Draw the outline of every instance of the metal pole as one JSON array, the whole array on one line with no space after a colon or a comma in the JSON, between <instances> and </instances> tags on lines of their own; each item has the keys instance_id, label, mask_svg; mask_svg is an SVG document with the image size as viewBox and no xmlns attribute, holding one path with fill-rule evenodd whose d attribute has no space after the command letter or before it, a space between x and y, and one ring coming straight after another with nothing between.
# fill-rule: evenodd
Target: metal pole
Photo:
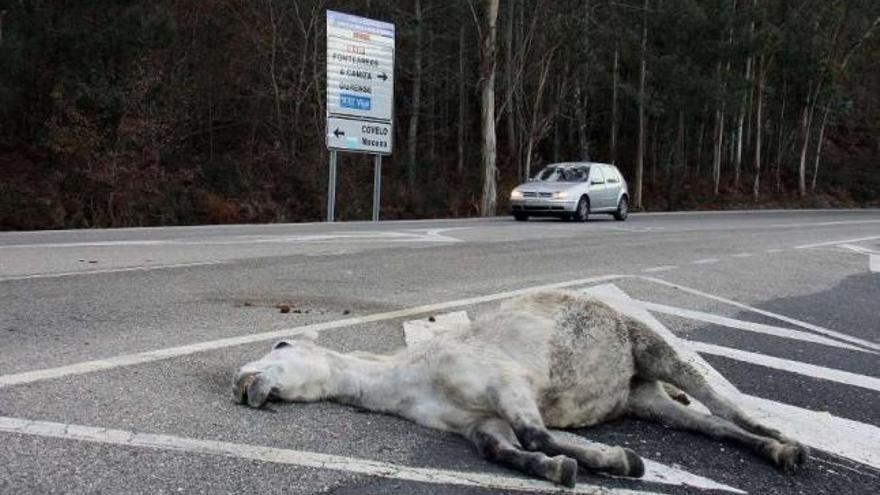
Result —
<instances>
[{"instance_id":1,"label":"metal pole","mask_svg":"<svg viewBox=\"0 0 880 495\"><path fill-rule=\"evenodd\" d=\"M333 222L335 218L336 183L337 155L337 150L330 150L329 167L328 189L327 216L327 222Z\"/></svg>"},{"instance_id":2,"label":"metal pole","mask_svg":"<svg viewBox=\"0 0 880 495\"><path fill-rule=\"evenodd\" d=\"M374 171L374 181L373 202L372 221L377 222L379 221L380 204L381 178L381 172L382 154L375 154Z\"/></svg>"}]
</instances>

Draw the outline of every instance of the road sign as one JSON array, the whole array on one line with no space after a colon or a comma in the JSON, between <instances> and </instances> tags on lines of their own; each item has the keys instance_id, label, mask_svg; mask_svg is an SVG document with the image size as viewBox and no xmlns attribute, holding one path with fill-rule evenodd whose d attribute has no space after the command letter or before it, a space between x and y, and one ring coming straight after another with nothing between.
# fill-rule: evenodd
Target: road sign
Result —
<instances>
[{"instance_id":1,"label":"road sign","mask_svg":"<svg viewBox=\"0 0 880 495\"><path fill-rule=\"evenodd\" d=\"M350 151L364 151L372 153L391 154L392 132L392 127L390 123L366 121L330 116L327 122L327 146L331 149Z\"/></svg>"},{"instance_id":2,"label":"road sign","mask_svg":"<svg viewBox=\"0 0 880 495\"><path fill-rule=\"evenodd\" d=\"M392 154L395 28L393 24L328 10L327 15L327 145L330 151L327 216L328 223L335 220L335 203L337 150L375 154L373 213L373 220L378 221L381 183L381 159L383 154Z\"/></svg>"},{"instance_id":3,"label":"road sign","mask_svg":"<svg viewBox=\"0 0 880 495\"><path fill-rule=\"evenodd\" d=\"M395 29L393 24L327 10L327 118L341 116L388 123L392 122L393 98ZM355 152L361 148L352 148Z\"/></svg>"}]
</instances>

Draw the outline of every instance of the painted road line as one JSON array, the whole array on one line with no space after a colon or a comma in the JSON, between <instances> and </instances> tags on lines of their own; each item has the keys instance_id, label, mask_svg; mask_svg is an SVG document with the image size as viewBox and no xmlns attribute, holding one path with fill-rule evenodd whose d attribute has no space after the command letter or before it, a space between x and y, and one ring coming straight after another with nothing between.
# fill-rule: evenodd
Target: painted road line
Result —
<instances>
[{"instance_id":1,"label":"painted road line","mask_svg":"<svg viewBox=\"0 0 880 495\"><path fill-rule=\"evenodd\" d=\"M677 284L653 277L634 275L632 277L652 282L674 288L692 294L720 302L779 320L788 323L840 340L852 343L876 351L880 351L880 344L855 337L849 335L778 314L751 306L718 296L706 293L693 288Z\"/></svg>"},{"instance_id":2,"label":"painted road line","mask_svg":"<svg viewBox=\"0 0 880 495\"><path fill-rule=\"evenodd\" d=\"M333 470L382 478L425 483L547 493L558 493L561 488L548 482L530 478L448 470L412 467L393 463L311 452L234 443L93 427L6 417L0 416L0 432L112 445L203 455L212 455L245 460L287 465L315 469ZM612 489L586 484L579 484L576 488L564 491L568 493L630 495L646 495L651 492L620 489Z\"/></svg>"},{"instance_id":3,"label":"painted road line","mask_svg":"<svg viewBox=\"0 0 880 495\"><path fill-rule=\"evenodd\" d=\"M363 316L312 324L266 332L244 335L137 353L123 355L51 368L18 373L0 376L0 387L30 383L40 381L153 362L196 353L260 342L282 339L309 332L318 332L361 324L378 322L444 311L461 307L497 301L542 290L567 288L609 281L622 278L622 275L607 275L537 286L487 295L449 301Z\"/></svg>"},{"instance_id":4,"label":"painted road line","mask_svg":"<svg viewBox=\"0 0 880 495\"><path fill-rule=\"evenodd\" d=\"M876 273L880 272L880 255L870 255L869 260L869 267L870 271Z\"/></svg>"},{"instance_id":5,"label":"painted road line","mask_svg":"<svg viewBox=\"0 0 880 495\"><path fill-rule=\"evenodd\" d=\"M423 319L405 321L403 325L405 332L407 347L415 346L447 333L455 332L470 325L471 321L465 311L434 315L434 321ZM646 473L639 481L678 485L683 485L701 489L722 490L737 493L745 493L740 490L662 463L642 458L645 462ZM610 448L606 445L597 443L573 433L554 429L553 434L566 440L590 448Z\"/></svg>"},{"instance_id":6,"label":"painted road line","mask_svg":"<svg viewBox=\"0 0 880 495\"><path fill-rule=\"evenodd\" d=\"M205 261L199 262L159 265L101 269L39 274L23 275L18 276L0 277L0 282L49 278L56 278L72 276L102 274L126 272L143 272L157 270L182 268L206 266L225 264L227 262L219 261Z\"/></svg>"},{"instance_id":7,"label":"painted road line","mask_svg":"<svg viewBox=\"0 0 880 495\"><path fill-rule=\"evenodd\" d=\"M716 258L705 258L707 259L702 259L691 262L694 264L711 264L719 262L720 260Z\"/></svg>"},{"instance_id":8,"label":"painted road line","mask_svg":"<svg viewBox=\"0 0 880 495\"><path fill-rule=\"evenodd\" d=\"M737 258L746 258L751 257L754 255L752 253L748 252L742 252L744 253L740 253L732 255L732 257Z\"/></svg>"},{"instance_id":9,"label":"painted road line","mask_svg":"<svg viewBox=\"0 0 880 495\"><path fill-rule=\"evenodd\" d=\"M880 378L867 376L844 371L766 355L695 341L685 341L690 347L700 353L723 357L761 366L844 384L863 388L880 392Z\"/></svg>"},{"instance_id":10,"label":"painted road line","mask_svg":"<svg viewBox=\"0 0 880 495\"><path fill-rule=\"evenodd\" d=\"M685 486L705 490L719 490L741 494L747 493L740 489L699 476L675 467L642 457L645 465L645 474L637 480L641 482L658 483L679 486ZM589 440L584 437L568 431L558 430L551 430L553 435L569 442L593 449L612 449L610 446Z\"/></svg>"},{"instance_id":11,"label":"painted road line","mask_svg":"<svg viewBox=\"0 0 880 495\"><path fill-rule=\"evenodd\" d=\"M663 265L665 266L660 266L649 268L643 269L642 272L651 273L655 273L668 271L680 268L676 265Z\"/></svg>"},{"instance_id":12,"label":"painted road line","mask_svg":"<svg viewBox=\"0 0 880 495\"><path fill-rule=\"evenodd\" d=\"M234 236L224 239L215 239L189 240L185 239L98 241L64 243L22 244L1 245L0 249L80 248L85 247L131 247L154 246L168 247L173 246L223 246L228 245L286 243L308 243L334 241L346 241L361 242L384 241L433 242L462 242L462 240L443 234L448 231L467 229L463 228L428 229L423 232L417 231L378 231L356 232L332 232L325 234L285 235L242 235Z\"/></svg>"},{"instance_id":13,"label":"painted road line","mask_svg":"<svg viewBox=\"0 0 880 495\"><path fill-rule=\"evenodd\" d=\"M807 342L862 352L873 352L863 348L819 335L798 330L734 319L710 313L642 301L635 301L642 307L653 312L694 320L730 328Z\"/></svg>"},{"instance_id":14,"label":"painted road line","mask_svg":"<svg viewBox=\"0 0 880 495\"><path fill-rule=\"evenodd\" d=\"M826 412L815 411L740 393L737 388L692 349L637 304L627 304L623 301L628 295L612 284L604 284L583 291L600 297L609 295L608 304L625 313L643 322L670 343L682 357L702 371L711 385L736 403L757 420L781 431L788 436L814 448L880 469L880 427L834 416Z\"/></svg>"},{"instance_id":15,"label":"painted road line","mask_svg":"<svg viewBox=\"0 0 880 495\"><path fill-rule=\"evenodd\" d=\"M795 249L805 249L817 247L836 245L856 243L871 240L880 239L880 235L876 235L874 236L864 237L851 239L839 240L796 246Z\"/></svg>"},{"instance_id":16,"label":"painted road line","mask_svg":"<svg viewBox=\"0 0 880 495\"><path fill-rule=\"evenodd\" d=\"M779 253L784 251L784 249L781 249L775 248L773 249L769 249L765 251L766 253L770 254Z\"/></svg>"},{"instance_id":17,"label":"painted road line","mask_svg":"<svg viewBox=\"0 0 880 495\"><path fill-rule=\"evenodd\" d=\"M842 244L837 247L846 249L862 254L869 254L867 255L876 254L880 254L875 252L870 249L861 246L850 244Z\"/></svg>"}]
</instances>

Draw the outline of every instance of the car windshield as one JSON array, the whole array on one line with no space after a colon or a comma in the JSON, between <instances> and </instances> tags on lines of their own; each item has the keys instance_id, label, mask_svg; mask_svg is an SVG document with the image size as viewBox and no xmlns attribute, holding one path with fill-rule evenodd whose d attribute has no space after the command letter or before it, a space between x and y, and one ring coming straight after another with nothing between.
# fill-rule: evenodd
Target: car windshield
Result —
<instances>
[{"instance_id":1,"label":"car windshield","mask_svg":"<svg viewBox=\"0 0 880 495\"><path fill-rule=\"evenodd\" d=\"M589 176L589 167L574 167L552 166L548 166L537 175L537 179L541 181L552 182L586 182Z\"/></svg>"}]
</instances>

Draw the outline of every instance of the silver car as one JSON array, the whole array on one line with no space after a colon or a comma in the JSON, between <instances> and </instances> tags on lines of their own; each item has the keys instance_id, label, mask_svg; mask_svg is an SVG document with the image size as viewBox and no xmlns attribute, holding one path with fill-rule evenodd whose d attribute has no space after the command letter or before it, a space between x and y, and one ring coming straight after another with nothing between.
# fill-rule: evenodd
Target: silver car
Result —
<instances>
[{"instance_id":1,"label":"silver car","mask_svg":"<svg viewBox=\"0 0 880 495\"><path fill-rule=\"evenodd\" d=\"M618 169L614 165L589 162L572 162L548 165L529 181L514 188L510 196L511 207L514 218L519 221L525 221L531 216L551 216L585 222L591 213L605 213L613 215L616 220L623 221L628 217L628 190L626 182Z\"/></svg>"}]
</instances>

